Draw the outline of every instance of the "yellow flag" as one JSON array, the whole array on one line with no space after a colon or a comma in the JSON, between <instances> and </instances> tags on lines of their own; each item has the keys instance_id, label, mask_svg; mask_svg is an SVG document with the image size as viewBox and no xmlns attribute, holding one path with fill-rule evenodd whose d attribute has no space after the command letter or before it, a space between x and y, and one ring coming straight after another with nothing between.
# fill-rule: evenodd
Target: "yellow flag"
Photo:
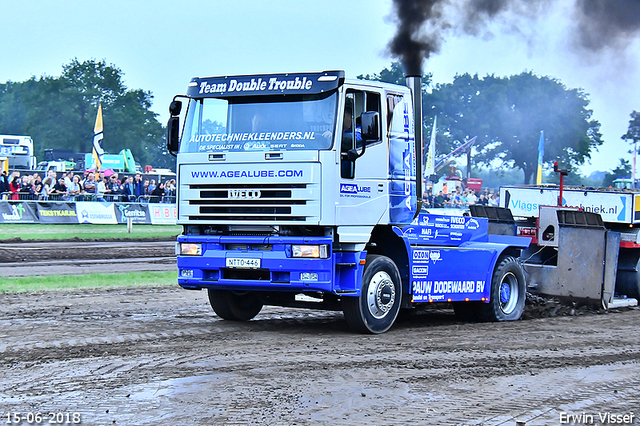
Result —
<instances>
[{"instance_id":1,"label":"yellow flag","mask_svg":"<svg viewBox=\"0 0 640 426\"><path fill-rule=\"evenodd\" d=\"M100 143L103 138L103 129L102 108L100 103L99 105L96 120L94 128L93 149L92 153L95 164L96 179L102 164L102 160L104 152L101 147Z\"/></svg>"}]
</instances>

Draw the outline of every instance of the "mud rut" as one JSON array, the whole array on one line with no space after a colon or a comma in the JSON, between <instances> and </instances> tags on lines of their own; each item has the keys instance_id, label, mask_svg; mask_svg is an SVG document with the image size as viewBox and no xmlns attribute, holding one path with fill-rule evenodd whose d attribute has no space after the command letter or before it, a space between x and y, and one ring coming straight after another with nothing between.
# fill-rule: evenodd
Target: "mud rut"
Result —
<instances>
[{"instance_id":1,"label":"mud rut","mask_svg":"<svg viewBox=\"0 0 640 426\"><path fill-rule=\"evenodd\" d=\"M598 413L640 414L640 345L637 338L640 325L640 311L633 309L607 313L532 319L496 324L458 322L450 310L431 310L403 317L389 332L377 336L350 333L341 313L266 307L254 320L243 324L220 320L210 311L205 293L160 287L143 289L0 295L0 384L0 406L5 424L7 412L81 412L82 424L163 425L191 424L212 425L516 425L516 419L530 425L560 425L561 413L593 415L599 425Z\"/></svg>"}]
</instances>

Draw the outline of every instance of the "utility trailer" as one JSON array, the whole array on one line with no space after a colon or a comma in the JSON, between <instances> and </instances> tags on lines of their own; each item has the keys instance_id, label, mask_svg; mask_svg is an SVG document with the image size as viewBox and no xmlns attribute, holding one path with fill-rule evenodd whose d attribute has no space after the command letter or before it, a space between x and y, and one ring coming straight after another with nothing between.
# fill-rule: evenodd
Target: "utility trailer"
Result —
<instances>
[{"instance_id":1,"label":"utility trailer","mask_svg":"<svg viewBox=\"0 0 640 426\"><path fill-rule=\"evenodd\" d=\"M206 289L214 312L223 319L241 321L253 319L265 305L342 310L349 325L357 332L382 333L392 326L400 310L431 303L451 303L459 316L494 321L517 320L523 311L525 299L525 278L518 256L529 245L530 237L488 235L488 220L461 216L444 216L421 213L423 187L422 174L422 149L421 78L408 77L408 87L377 82L346 79L343 70L312 73L225 76L193 78L185 95L176 96L170 107L167 147L178 158L177 223L184 226L176 245L179 285L186 289ZM184 114L181 99L187 104Z\"/></svg>"},{"instance_id":2,"label":"utility trailer","mask_svg":"<svg viewBox=\"0 0 640 426\"><path fill-rule=\"evenodd\" d=\"M472 216L489 218L489 232L510 235L530 236L533 244L523 252L522 257L526 271L529 291L536 293L598 304L605 308L636 305L640 294L640 191L608 188L562 187L554 185L532 185L528 186L505 186L500 189L500 208L476 206L471 209Z\"/></svg>"}]
</instances>

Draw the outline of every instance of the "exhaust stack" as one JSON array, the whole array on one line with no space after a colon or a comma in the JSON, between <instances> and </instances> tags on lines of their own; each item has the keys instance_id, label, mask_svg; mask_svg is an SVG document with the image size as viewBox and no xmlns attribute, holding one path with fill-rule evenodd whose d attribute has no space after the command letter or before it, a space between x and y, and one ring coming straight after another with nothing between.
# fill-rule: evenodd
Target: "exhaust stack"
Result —
<instances>
[{"instance_id":1,"label":"exhaust stack","mask_svg":"<svg viewBox=\"0 0 640 426\"><path fill-rule=\"evenodd\" d=\"M413 98L414 122L415 149L416 179L416 187L417 209L414 218L420 213L423 202L423 141L422 132L423 128L422 107L422 93L421 95L422 81L421 76L406 76L406 85L412 90Z\"/></svg>"}]
</instances>

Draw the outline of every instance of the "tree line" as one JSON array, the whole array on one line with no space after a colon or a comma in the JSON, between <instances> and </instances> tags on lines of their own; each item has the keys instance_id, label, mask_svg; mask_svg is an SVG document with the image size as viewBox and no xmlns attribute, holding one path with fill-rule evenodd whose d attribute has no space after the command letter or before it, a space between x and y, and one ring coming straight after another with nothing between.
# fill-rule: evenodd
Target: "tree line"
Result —
<instances>
[{"instance_id":1,"label":"tree line","mask_svg":"<svg viewBox=\"0 0 640 426\"><path fill-rule=\"evenodd\" d=\"M103 109L104 135L102 146L106 153L116 153L125 148L129 148L138 162L143 165L150 164L156 167L167 167L174 164L173 158L165 152L165 131L157 119L157 114L150 110L153 98L150 91L127 89L123 82L123 72L118 68L103 61L89 60L81 62L75 59L63 66L62 74L58 77L44 76L38 78L33 77L26 81L0 83L0 134L31 135L36 146L36 155L42 160L44 149L68 150L81 153L91 153L94 128L99 103Z\"/></svg>"},{"instance_id":2,"label":"tree line","mask_svg":"<svg viewBox=\"0 0 640 426\"><path fill-rule=\"evenodd\" d=\"M544 164L551 168L556 161L564 169L575 169L591 157L591 153L603 144L599 121L592 119L593 112L589 108L589 99L582 89L569 89L557 80L546 76L538 76L531 71L508 77L498 77L489 74L483 78L465 73L455 76L452 83L432 85L432 74L423 74L423 108L425 141L431 133L433 122L437 117L436 153L448 153L472 137L478 137L474 147L473 166L491 169L520 169L523 174L522 183L535 183L538 160L538 146L542 130L544 138ZM400 62L395 62L378 74L358 76L362 78L404 85L405 75ZM633 111L628 132L621 139L640 141L640 113ZM620 158L620 166L605 176L605 181L596 183L608 186L614 178L628 176L630 169L627 161ZM585 178L573 172L566 181L570 184L584 183ZM547 183L556 176L547 176Z\"/></svg>"},{"instance_id":3,"label":"tree line","mask_svg":"<svg viewBox=\"0 0 640 426\"><path fill-rule=\"evenodd\" d=\"M437 117L437 153L448 153L472 137L477 136L472 166L487 169L517 169L523 172L523 183L534 183L537 166L540 134L544 131L544 162L549 167L556 161L564 168L575 169L591 157L591 153L603 144L599 122L593 119L587 95L580 89L569 89L555 79L529 72L507 77L488 75L483 78L468 74L456 75L452 83L433 85L430 73L423 76L423 104L425 135L430 135L433 121ZM59 77L42 76L25 81L0 83L0 134L30 135L35 140L38 158L48 147L86 153L91 152L94 126L98 105L102 104L104 127L103 149L111 154L126 148L130 148L138 163L170 168L175 162L165 149L165 129L151 110L153 96L150 91L127 89L123 82L123 71L103 61L75 59L62 67L63 71ZM405 85L405 74L399 62L394 62L378 74L357 77ZM632 111L628 132L621 138L635 145L640 140L640 113ZM620 159L619 165L607 174L602 184L607 185L615 178L630 174L631 166L627 160ZM581 183L585 178L573 172L568 178L568 183Z\"/></svg>"}]
</instances>

